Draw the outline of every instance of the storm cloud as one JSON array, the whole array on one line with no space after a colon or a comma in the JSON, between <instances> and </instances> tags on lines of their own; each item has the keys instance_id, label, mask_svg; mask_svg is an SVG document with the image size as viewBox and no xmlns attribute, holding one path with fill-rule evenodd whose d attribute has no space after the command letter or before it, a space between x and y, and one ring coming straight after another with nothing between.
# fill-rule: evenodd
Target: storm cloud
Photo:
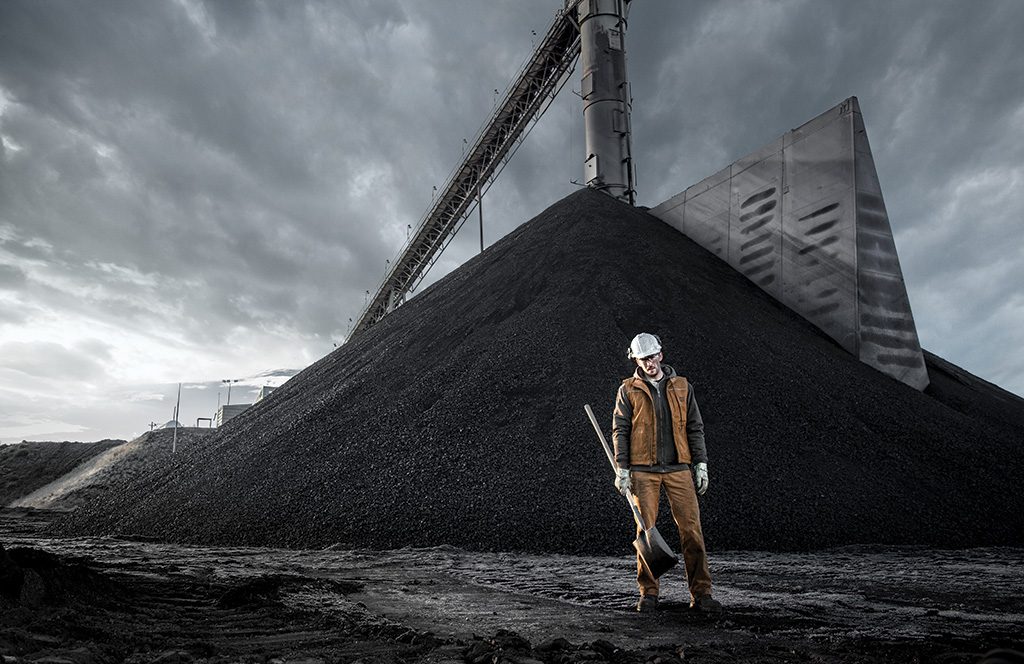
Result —
<instances>
[{"instance_id":1,"label":"storm cloud","mask_svg":"<svg viewBox=\"0 0 1024 664\"><path fill-rule=\"evenodd\" d=\"M243 3L183 0L161 2L9 0L0 4L0 337L6 410L0 418L0 439L9 443L29 419L45 429L46 416L31 405L44 394L93 394L88 424L77 410L50 411L52 420L85 439L138 434L152 415L125 416L126 403L168 404L164 399L131 401L114 395L168 393L176 382L204 382L309 364L341 342L393 259L503 92L562 4L557 0L486 4L467 0ZM640 203L652 206L854 94L859 97L923 346L1018 394L1024 393L1024 187L1024 56L1016 45L1024 24L1024 4L1012 0L868 2L738 0L734 2L639 0L630 4L627 44ZM579 186L583 160L582 111L578 96L564 89L484 198L484 236L488 244ZM424 283L438 279L479 251L478 231L472 222L456 237ZM565 88L579 89L577 70Z\"/></svg>"}]
</instances>

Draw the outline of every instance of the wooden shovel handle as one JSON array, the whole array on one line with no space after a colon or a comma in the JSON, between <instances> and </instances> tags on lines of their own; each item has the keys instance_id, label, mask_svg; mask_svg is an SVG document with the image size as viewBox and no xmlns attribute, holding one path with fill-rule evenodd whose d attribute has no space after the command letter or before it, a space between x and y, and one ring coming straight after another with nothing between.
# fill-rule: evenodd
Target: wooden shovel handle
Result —
<instances>
[{"instance_id":1,"label":"wooden shovel handle","mask_svg":"<svg viewBox=\"0 0 1024 664\"><path fill-rule=\"evenodd\" d=\"M589 404L585 404L584 408L597 435L600 441L608 459L613 469L613 471L617 469L612 452L605 438L598 422Z\"/></svg>"},{"instance_id":2,"label":"wooden shovel handle","mask_svg":"<svg viewBox=\"0 0 1024 664\"><path fill-rule=\"evenodd\" d=\"M589 419L602 445L613 471L617 469L611 449L589 404L585 404L584 408ZM646 529L638 504L638 500L629 489L626 493L626 498L637 524L642 530Z\"/></svg>"}]
</instances>

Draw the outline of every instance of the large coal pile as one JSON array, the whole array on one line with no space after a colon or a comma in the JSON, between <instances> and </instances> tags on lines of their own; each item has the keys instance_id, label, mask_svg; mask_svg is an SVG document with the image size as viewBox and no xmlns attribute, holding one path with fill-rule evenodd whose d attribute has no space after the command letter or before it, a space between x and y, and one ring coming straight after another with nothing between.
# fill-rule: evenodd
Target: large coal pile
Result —
<instances>
[{"instance_id":1,"label":"large coal pile","mask_svg":"<svg viewBox=\"0 0 1024 664\"><path fill-rule=\"evenodd\" d=\"M0 506L6 505L12 501L34 491L65 474L94 457L125 442L121 440L108 440L91 443L69 442L34 442L26 441L16 444L0 446Z\"/></svg>"},{"instance_id":2,"label":"large coal pile","mask_svg":"<svg viewBox=\"0 0 1024 664\"><path fill-rule=\"evenodd\" d=\"M864 542L966 545L1024 543L1024 497L1015 484L1024 471L1024 402L947 365L931 367L936 386L921 394L862 364L696 244L646 213L585 189L562 200L341 348L314 364L162 471L117 486L61 524L64 533L129 532L188 542L313 547L328 545L387 547L440 545L509 550L620 553L629 549L631 521L582 406L589 402L610 428L613 397L621 378L633 370L625 356L628 340L640 330L661 334L667 362L692 381L706 422L712 488L701 503L710 548L798 549Z\"/></svg>"}]
</instances>

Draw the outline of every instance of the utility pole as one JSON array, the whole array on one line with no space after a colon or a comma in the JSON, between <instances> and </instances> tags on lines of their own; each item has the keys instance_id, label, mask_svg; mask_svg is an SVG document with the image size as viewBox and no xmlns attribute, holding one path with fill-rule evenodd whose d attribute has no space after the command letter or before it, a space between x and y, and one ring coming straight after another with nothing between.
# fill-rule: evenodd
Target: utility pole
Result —
<instances>
[{"instance_id":1,"label":"utility pole","mask_svg":"<svg viewBox=\"0 0 1024 664\"><path fill-rule=\"evenodd\" d=\"M478 181L477 191L480 235L480 252L482 253L484 249L484 235L483 224L482 201L482 196L481 185Z\"/></svg>"},{"instance_id":2,"label":"utility pole","mask_svg":"<svg viewBox=\"0 0 1024 664\"><path fill-rule=\"evenodd\" d=\"M180 405L181 383L178 383L177 399L174 411L174 429L172 443L172 454L176 452L176 447L178 423L179 411Z\"/></svg>"}]
</instances>

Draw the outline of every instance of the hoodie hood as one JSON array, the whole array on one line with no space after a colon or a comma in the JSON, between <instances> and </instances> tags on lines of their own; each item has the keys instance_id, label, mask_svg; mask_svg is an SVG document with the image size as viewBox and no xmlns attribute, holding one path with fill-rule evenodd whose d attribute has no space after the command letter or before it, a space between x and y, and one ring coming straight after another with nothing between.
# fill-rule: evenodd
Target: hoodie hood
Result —
<instances>
[{"instance_id":1,"label":"hoodie hood","mask_svg":"<svg viewBox=\"0 0 1024 664\"><path fill-rule=\"evenodd\" d=\"M673 367L669 365L662 363L661 368L665 378L671 378L677 375ZM634 377L643 380L648 380L639 366L637 366L634 373Z\"/></svg>"}]
</instances>

